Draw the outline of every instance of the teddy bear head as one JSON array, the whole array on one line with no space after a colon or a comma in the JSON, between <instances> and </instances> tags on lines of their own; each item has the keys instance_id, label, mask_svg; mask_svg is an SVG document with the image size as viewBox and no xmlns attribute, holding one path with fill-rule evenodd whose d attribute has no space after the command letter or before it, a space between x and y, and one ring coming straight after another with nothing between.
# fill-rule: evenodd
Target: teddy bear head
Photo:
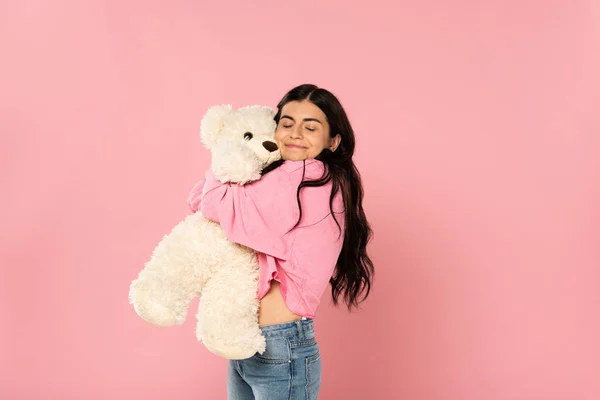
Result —
<instances>
[{"instance_id":1,"label":"teddy bear head","mask_svg":"<svg viewBox=\"0 0 600 400\"><path fill-rule=\"evenodd\" d=\"M276 126L274 119L275 111L268 106L250 105L235 109L230 105L218 105L208 109L201 123L201 137L203 144L212 152L211 169L215 177L220 181L244 184L260 178L262 170L272 163L281 159L281 155L274 138Z\"/></svg>"}]
</instances>

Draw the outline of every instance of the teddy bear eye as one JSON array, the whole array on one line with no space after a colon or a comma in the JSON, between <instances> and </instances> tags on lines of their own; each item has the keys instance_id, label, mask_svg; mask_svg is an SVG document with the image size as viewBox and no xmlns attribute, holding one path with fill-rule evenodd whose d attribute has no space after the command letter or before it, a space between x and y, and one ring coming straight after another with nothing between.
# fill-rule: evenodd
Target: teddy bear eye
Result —
<instances>
[{"instance_id":1,"label":"teddy bear eye","mask_svg":"<svg viewBox=\"0 0 600 400\"><path fill-rule=\"evenodd\" d=\"M246 132L244 135L244 139L247 140L251 140L253 138L253 134L250 132Z\"/></svg>"}]
</instances>

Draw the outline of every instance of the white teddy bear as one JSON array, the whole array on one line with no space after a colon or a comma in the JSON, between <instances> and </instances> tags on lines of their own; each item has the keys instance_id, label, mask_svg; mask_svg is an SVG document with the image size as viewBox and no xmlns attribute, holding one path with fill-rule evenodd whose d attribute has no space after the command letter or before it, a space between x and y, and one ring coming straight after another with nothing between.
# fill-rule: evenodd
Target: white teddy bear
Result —
<instances>
[{"instance_id":1,"label":"white teddy bear","mask_svg":"<svg viewBox=\"0 0 600 400\"><path fill-rule=\"evenodd\" d=\"M196 336L213 354L229 359L244 359L265 351L265 341L258 324L258 306L257 291L259 274L257 257L253 250L229 241L218 223L207 220L199 211L187 217L160 241L144 268L130 285L129 300L138 315L143 319L157 326L181 325L185 320L190 302L196 296L200 296L196 330ZM275 128L274 111L269 107L253 105L233 110L230 104L210 107L201 121L201 137L204 144L212 153L211 169L216 179L225 182L243 184L259 179L264 168L282 157L274 141Z\"/></svg>"}]
</instances>

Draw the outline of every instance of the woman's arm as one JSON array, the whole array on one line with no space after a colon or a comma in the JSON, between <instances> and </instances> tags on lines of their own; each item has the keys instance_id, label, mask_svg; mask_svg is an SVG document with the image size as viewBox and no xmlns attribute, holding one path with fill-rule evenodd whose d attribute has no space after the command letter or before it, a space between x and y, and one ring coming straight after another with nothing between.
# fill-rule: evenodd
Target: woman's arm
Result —
<instances>
[{"instance_id":1,"label":"woman's arm","mask_svg":"<svg viewBox=\"0 0 600 400\"><path fill-rule=\"evenodd\" d=\"M228 238L235 242L286 261L289 253L289 242L288 233L295 225L299 217L297 194L298 187L303 179L315 179L321 177L322 163L314 161L303 168L303 162L288 162L268 173L259 180L243 185L228 183L224 184L214 178L210 170L206 174L206 182L203 186L200 210L205 217L220 224ZM315 194L322 191L322 188L305 188L303 192L302 200L303 210L310 207ZM324 197L318 196L319 201ZM308 195L304 192L314 193Z\"/></svg>"}]
</instances>

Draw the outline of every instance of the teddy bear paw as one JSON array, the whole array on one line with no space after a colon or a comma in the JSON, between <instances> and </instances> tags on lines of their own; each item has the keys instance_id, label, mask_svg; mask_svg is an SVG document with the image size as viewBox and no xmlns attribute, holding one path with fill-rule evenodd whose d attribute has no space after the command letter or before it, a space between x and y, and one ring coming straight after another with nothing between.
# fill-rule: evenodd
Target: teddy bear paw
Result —
<instances>
[{"instance_id":1,"label":"teddy bear paw","mask_svg":"<svg viewBox=\"0 0 600 400\"><path fill-rule=\"evenodd\" d=\"M178 316L176 312L174 311L175 307L170 307L162 303L153 297L149 296L147 292L140 290L132 290L131 301L135 311L142 319L154 325L161 327L167 327L175 325L181 325L185 317Z\"/></svg>"},{"instance_id":2,"label":"teddy bear paw","mask_svg":"<svg viewBox=\"0 0 600 400\"><path fill-rule=\"evenodd\" d=\"M261 354L265 351L266 345L265 339L261 334L248 340L234 343L226 342L214 337L202 337L201 340L209 351L218 356L231 360L240 360L249 358L257 353Z\"/></svg>"}]
</instances>

